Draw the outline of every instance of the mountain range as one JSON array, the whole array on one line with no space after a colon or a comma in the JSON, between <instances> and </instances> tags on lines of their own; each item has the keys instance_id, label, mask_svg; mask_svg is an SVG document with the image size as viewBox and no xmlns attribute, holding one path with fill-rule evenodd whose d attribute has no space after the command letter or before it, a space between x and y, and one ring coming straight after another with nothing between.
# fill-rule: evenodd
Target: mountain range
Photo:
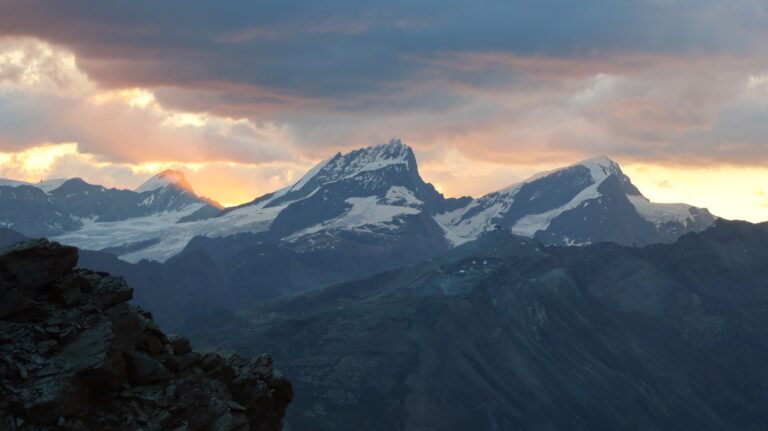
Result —
<instances>
[{"instance_id":1,"label":"mountain range","mask_svg":"<svg viewBox=\"0 0 768 431\"><path fill-rule=\"evenodd\" d=\"M653 204L643 197L616 163L606 158L592 159L536 176L480 198L446 198L421 178L413 150L397 139L386 144L336 155L318 164L296 183L237 207L221 208L214 202L198 196L180 172L167 171L155 176L134 191L109 189L74 179L31 184L3 181L0 186L0 224L30 237L45 236L82 249L81 265L124 276L136 291L136 302L157 314L161 325L178 325L185 317L214 309L237 309L248 303L358 278L440 255L487 232L502 229L534 238L546 244L583 245L607 241L636 246L672 241L687 232L703 230L716 219L706 210L682 204Z\"/></svg>"},{"instance_id":2,"label":"mountain range","mask_svg":"<svg viewBox=\"0 0 768 431\"><path fill-rule=\"evenodd\" d=\"M708 211L683 204L655 204L647 201L617 164L603 156L542 174L479 198L447 199L421 179L413 150L396 139L387 144L336 155L318 164L296 183L236 207L223 209L214 202L197 196L180 171L166 171L150 179L134 191L111 189L89 184L78 178L33 184L0 180L0 224L29 236L52 236L61 242L92 250L107 250L130 262L146 259L162 262L181 252L194 237L221 238L241 233L259 234L263 241L292 243L305 248L335 247L344 235L388 238L416 220L422 225L419 230L433 242L445 242L448 248L473 240L484 232L501 227L523 236L534 237L548 244L579 245L607 241L630 245L642 245L672 241L688 231L701 231L715 220Z\"/></svg>"}]
</instances>

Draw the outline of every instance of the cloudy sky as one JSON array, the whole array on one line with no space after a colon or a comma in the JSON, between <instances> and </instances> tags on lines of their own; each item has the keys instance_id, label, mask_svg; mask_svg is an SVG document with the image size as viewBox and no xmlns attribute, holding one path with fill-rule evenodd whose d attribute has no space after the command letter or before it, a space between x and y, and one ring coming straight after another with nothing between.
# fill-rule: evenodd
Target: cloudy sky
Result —
<instances>
[{"instance_id":1,"label":"cloudy sky","mask_svg":"<svg viewBox=\"0 0 768 431\"><path fill-rule=\"evenodd\" d=\"M79 176L93 183L132 188L160 169L182 168L197 191L229 205L243 202L296 180L313 164L331 154L400 138L415 149L423 176L449 196L477 195L509 185L535 172L603 154L621 163L638 187L651 199L666 202L681 201L707 207L722 217L768 221L768 0L503 0L446 0L170 1L70 1L0 0L0 177L37 181L42 178Z\"/></svg>"}]
</instances>

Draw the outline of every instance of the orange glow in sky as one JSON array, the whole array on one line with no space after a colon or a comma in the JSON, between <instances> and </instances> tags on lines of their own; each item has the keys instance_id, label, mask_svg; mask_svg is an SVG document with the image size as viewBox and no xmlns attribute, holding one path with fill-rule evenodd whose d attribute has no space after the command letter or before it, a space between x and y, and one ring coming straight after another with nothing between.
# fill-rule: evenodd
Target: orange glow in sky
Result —
<instances>
[{"instance_id":1,"label":"orange glow in sky","mask_svg":"<svg viewBox=\"0 0 768 431\"><path fill-rule=\"evenodd\" d=\"M112 187L133 189L155 173L170 168L182 170L198 194L211 198L227 206L237 205L296 182L311 167L313 163L256 165L212 162L208 163L150 162L135 164L118 164L98 161L94 155L79 153L77 143L43 145L14 153L0 153L0 177L32 182L42 179L80 176L89 182ZM646 197L656 202L681 202L707 208L720 217L758 222L768 221L768 168L747 168L727 166L695 168L629 163L621 167ZM476 197L497 190L524 179L535 173L559 167L542 165L530 166L508 165L477 161L455 154L442 164L428 163L421 165L421 174L427 182L432 182L446 196L454 197L468 195ZM446 171L453 172L451 176L444 175Z\"/></svg>"}]
</instances>

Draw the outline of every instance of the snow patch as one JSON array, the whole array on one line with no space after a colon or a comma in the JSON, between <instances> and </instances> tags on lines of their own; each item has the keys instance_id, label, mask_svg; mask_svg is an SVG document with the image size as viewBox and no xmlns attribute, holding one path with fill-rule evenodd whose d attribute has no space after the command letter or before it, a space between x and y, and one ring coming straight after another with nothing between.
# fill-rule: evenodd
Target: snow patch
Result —
<instances>
[{"instance_id":1,"label":"snow patch","mask_svg":"<svg viewBox=\"0 0 768 431\"><path fill-rule=\"evenodd\" d=\"M153 215L112 222L100 222L92 218L80 219L83 226L79 230L65 233L59 236L52 238L61 243L89 250L98 250L126 243L135 243L150 240L160 236L161 241L147 248L136 252L121 256L121 259L131 262L137 262L144 258L152 260L164 261L183 249L186 244L196 233L196 229L186 229L181 225L177 224L178 219L191 214L200 209L204 204L194 204L188 206L183 210L158 213Z\"/></svg>"},{"instance_id":2,"label":"snow patch","mask_svg":"<svg viewBox=\"0 0 768 431\"><path fill-rule=\"evenodd\" d=\"M344 201L352 205L344 214L334 219L327 222L318 224L298 232L285 239L290 240L294 240L303 236L319 232L323 230L338 228L349 229L359 228L367 226L381 226L392 222L395 217L403 215L419 214L421 210L414 208L401 206L381 204L378 197L372 196L368 197L361 197L349 198Z\"/></svg>"},{"instance_id":3,"label":"snow patch","mask_svg":"<svg viewBox=\"0 0 768 431\"><path fill-rule=\"evenodd\" d=\"M688 221L694 221L694 218L690 211L692 207L686 204L668 203L653 203L641 195L627 195L627 197L641 217L648 221L654 223L657 227L669 222L675 222L687 227Z\"/></svg>"},{"instance_id":4,"label":"snow patch","mask_svg":"<svg viewBox=\"0 0 768 431\"><path fill-rule=\"evenodd\" d=\"M411 190L403 186L392 186L387 192L385 196L387 203L394 204L398 204L415 207L424 203L416 197Z\"/></svg>"},{"instance_id":5,"label":"snow patch","mask_svg":"<svg viewBox=\"0 0 768 431\"><path fill-rule=\"evenodd\" d=\"M445 237L452 245L457 246L477 238L483 233L493 229L495 224L493 221L509 208L513 200L511 195L508 200L498 200L489 206L485 207L482 211L469 218L464 218L465 214L480 205L482 201L475 201L466 207L438 215L434 217L445 233Z\"/></svg>"},{"instance_id":6,"label":"snow patch","mask_svg":"<svg viewBox=\"0 0 768 431\"><path fill-rule=\"evenodd\" d=\"M204 204L192 204L179 211L164 212L148 216L113 222L101 222L91 219L83 219L81 229L55 237L56 241L90 250L98 250L126 243L136 243L158 238L156 243L146 248L120 256L121 259L130 262L136 262L145 259L163 262L182 251L194 236L221 237L243 232L259 233L268 230L272 222L285 207L260 208L246 207L229 213L221 217L178 224L179 219L192 214L204 206Z\"/></svg>"},{"instance_id":7,"label":"snow patch","mask_svg":"<svg viewBox=\"0 0 768 431\"><path fill-rule=\"evenodd\" d=\"M619 165L607 157L602 156L582 161L568 167L583 166L590 170L591 175L596 184L602 183L605 179L611 175L619 175L621 172Z\"/></svg>"}]
</instances>

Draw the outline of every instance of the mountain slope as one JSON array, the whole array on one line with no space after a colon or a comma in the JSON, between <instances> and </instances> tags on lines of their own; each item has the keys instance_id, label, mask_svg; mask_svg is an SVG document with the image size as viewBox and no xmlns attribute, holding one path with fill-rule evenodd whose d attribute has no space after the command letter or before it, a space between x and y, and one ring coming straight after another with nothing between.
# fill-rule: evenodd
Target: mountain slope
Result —
<instances>
[{"instance_id":1,"label":"mountain slope","mask_svg":"<svg viewBox=\"0 0 768 431\"><path fill-rule=\"evenodd\" d=\"M673 244L634 248L605 243L586 247L548 247L538 241L496 231L457 248L444 257L356 281L266 302L236 314L221 313L189 320L183 331L196 341L246 352L268 340L281 340L273 351L294 383L298 394L289 424L298 429L466 429L579 430L642 429L758 430L768 425L768 396L762 383L768 378L768 337L763 329L768 322L768 265L768 226L720 221L701 234L689 234Z\"/></svg>"},{"instance_id":2,"label":"mountain slope","mask_svg":"<svg viewBox=\"0 0 768 431\"><path fill-rule=\"evenodd\" d=\"M581 245L600 242L613 242L628 245L642 245L673 241L686 232L703 230L715 220L707 210L681 204L655 204L648 201L621 170L619 165L607 158L601 157L583 161L567 167L537 175L528 180L482 197L459 209L439 215L437 219L445 229L447 238L456 245L472 240L497 226L509 229L515 234L537 238L549 244L568 245Z\"/></svg>"}]
</instances>

